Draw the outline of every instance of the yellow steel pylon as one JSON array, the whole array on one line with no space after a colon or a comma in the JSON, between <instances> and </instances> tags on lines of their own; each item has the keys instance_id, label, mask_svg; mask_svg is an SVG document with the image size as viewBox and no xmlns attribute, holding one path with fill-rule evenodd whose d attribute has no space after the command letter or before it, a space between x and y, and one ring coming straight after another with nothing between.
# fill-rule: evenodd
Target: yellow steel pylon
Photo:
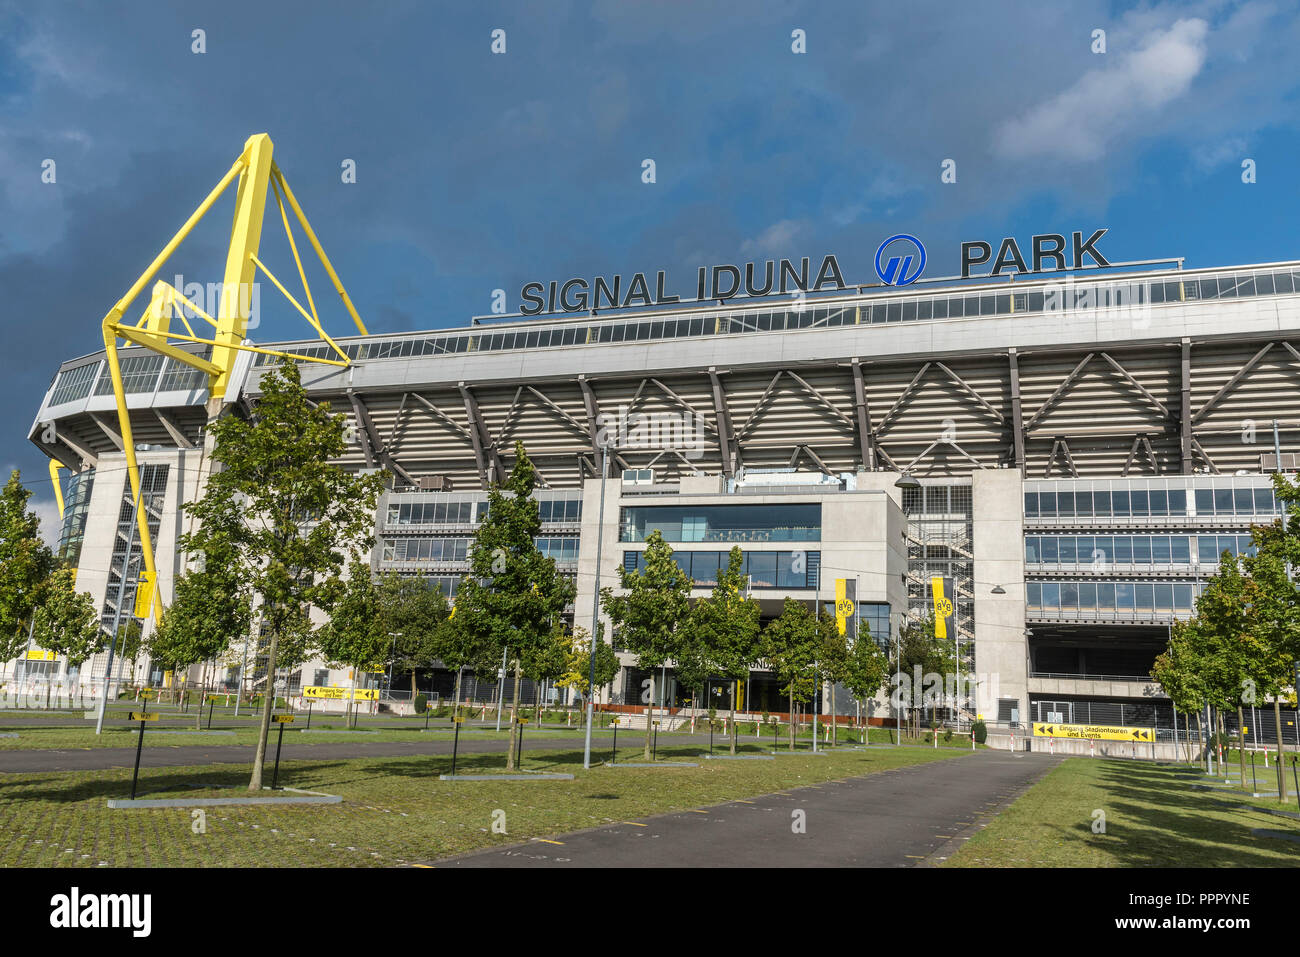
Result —
<instances>
[{"instance_id":1,"label":"yellow steel pylon","mask_svg":"<svg viewBox=\"0 0 1300 957\"><path fill-rule=\"evenodd\" d=\"M156 621L161 619L162 605L146 507L140 494L140 477L118 354L119 337L208 374L210 400L223 400L238 351L245 351L340 366L351 365L348 356L323 330L290 226L286 200L356 326L363 336L367 331L280 169L272 162L273 144L268 134L251 135L238 159L144 272L103 319L103 335L138 526L152 611ZM235 214L227 254L219 314L214 319L167 282L157 281L152 288L150 304L136 325L122 323L126 310L233 181L238 179ZM328 359L254 347L245 342L255 276L260 268L339 357ZM268 186L274 194L309 307L305 309L258 258ZM214 328L211 339L198 336L184 316L187 308ZM211 361L176 346L175 342L211 345ZM175 306L188 333L173 332L169 325ZM59 492L56 473L51 473Z\"/></svg>"}]
</instances>

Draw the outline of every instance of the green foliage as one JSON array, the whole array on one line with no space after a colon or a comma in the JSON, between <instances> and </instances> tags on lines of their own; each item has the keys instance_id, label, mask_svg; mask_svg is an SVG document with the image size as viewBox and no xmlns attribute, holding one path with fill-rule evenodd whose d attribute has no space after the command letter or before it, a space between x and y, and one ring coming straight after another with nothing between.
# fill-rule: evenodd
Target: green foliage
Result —
<instances>
[{"instance_id":1,"label":"green foliage","mask_svg":"<svg viewBox=\"0 0 1300 957\"><path fill-rule=\"evenodd\" d=\"M332 414L328 402L312 404L303 388L297 364L287 361L263 375L258 385L260 392L248 417L228 413L210 425L214 464L201 499L185 507L198 523L197 529L180 537L179 548L223 562L245 590L260 595L264 634L268 634L267 673L274 676L278 666L298 664L308 656L312 634L310 609L313 605L328 611L340 592L339 578L346 563L357 560L372 546L375 502L383 481L378 475L351 475L334 463L345 453L344 416ZM249 790L259 790L272 701L263 702L261 729Z\"/></svg>"},{"instance_id":2,"label":"green foliage","mask_svg":"<svg viewBox=\"0 0 1300 957\"><path fill-rule=\"evenodd\" d=\"M585 698L587 694L590 677L590 633L579 625L567 638L568 648L565 670L556 683L561 687L572 688ZM595 677L597 688L603 687L611 683L617 675L619 667L618 658L612 647L603 637L604 627L602 622L596 648Z\"/></svg>"},{"instance_id":3,"label":"green foliage","mask_svg":"<svg viewBox=\"0 0 1300 957\"><path fill-rule=\"evenodd\" d=\"M57 569L44 584L42 601L34 615L34 640L43 648L65 656L68 666L76 668L105 647L108 638L100 627L99 614L92 596L87 592L78 593L75 588L75 570L66 567Z\"/></svg>"},{"instance_id":4,"label":"green foliage","mask_svg":"<svg viewBox=\"0 0 1300 957\"><path fill-rule=\"evenodd\" d=\"M700 647L694 661L705 663L712 674L733 680L745 680L751 667L761 655L759 603L745 596L749 578L743 572L743 553L738 546L730 550L727 569L719 569L715 586L710 597L698 601L691 611L691 635ZM682 672L678 668L678 678L682 681ZM697 683L687 687L699 687Z\"/></svg>"},{"instance_id":5,"label":"green foliage","mask_svg":"<svg viewBox=\"0 0 1300 957\"><path fill-rule=\"evenodd\" d=\"M489 514L475 535L468 574L462 579L444 637L441 657L451 667L469 663L481 672L496 673L504 650L509 647L522 672L534 678L555 677L563 671L565 651L557 626L561 612L575 597L573 584L558 572L554 560L539 553L534 540L542 528L538 504L531 496L537 484L537 474L521 443L515 445L516 460L506 484L489 489Z\"/></svg>"},{"instance_id":6,"label":"green foliage","mask_svg":"<svg viewBox=\"0 0 1300 957\"><path fill-rule=\"evenodd\" d=\"M442 657L442 642L448 634L445 624L450 612L449 603L439 588L427 579L402 575L389 571L380 575L377 585L378 614L384 630L390 637L391 664L396 672L410 672L413 692L415 671L430 667Z\"/></svg>"},{"instance_id":7,"label":"green foliage","mask_svg":"<svg viewBox=\"0 0 1300 957\"><path fill-rule=\"evenodd\" d=\"M247 635L251 622L251 595L232 567L216 555L206 555L201 567L187 572L176 579L174 600L163 616L162 622L149 639L148 650L150 656L168 665L170 670L182 670L196 663L217 658L225 652L233 637Z\"/></svg>"},{"instance_id":8,"label":"green foliage","mask_svg":"<svg viewBox=\"0 0 1300 957\"><path fill-rule=\"evenodd\" d=\"M27 640L26 629L41 598L43 589L56 564L54 555L41 539L39 517L25 507L32 493L22 485L20 471L14 470L0 494L0 661L6 661L20 654Z\"/></svg>"},{"instance_id":9,"label":"green foliage","mask_svg":"<svg viewBox=\"0 0 1300 957\"><path fill-rule=\"evenodd\" d=\"M972 726L972 731L976 744L985 744L987 741L987 727L984 721L978 720Z\"/></svg>"},{"instance_id":10,"label":"green foliage","mask_svg":"<svg viewBox=\"0 0 1300 957\"><path fill-rule=\"evenodd\" d=\"M357 670L372 672L382 670L391 646L384 618L380 613L379 592L371 576L369 565L361 561L354 561L349 567L349 576L332 598L330 619L318 632L317 645L323 657L334 666L347 665Z\"/></svg>"},{"instance_id":11,"label":"green foliage","mask_svg":"<svg viewBox=\"0 0 1300 957\"><path fill-rule=\"evenodd\" d=\"M954 673L956 662L954 643L952 637L941 639L934 634L935 624L933 613L929 613L921 620L909 620L902 628L899 637L891 642L888 657L892 662L901 655L896 665L903 674L913 674L919 665L923 675L930 674L948 675Z\"/></svg>"},{"instance_id":12,"label":"green foliage","mask_svg":"<svg viewBox=\"0 0 1300 957\"><path fill-rule=\"evenodd\" d=\"M816 687L812 669L822 641L822 626L807 605L800 601L786 597L780 616L769 623L762 633L762 653L782 684L781 693L800 702L811 701Z\"/></svg>"},{"instance_id":13,"label":"green foliage","mask_svg":"<svg viewBox=\"0 0 1300 957\"><path fill-rule=\"evenodd\" d=\"M672 547L666 543L657 529L646 538L645 568L638 571L618 570L622 594L615 595L612 588L602 588L602 606L612 622L616 643L637 657L639 667L647 671L660 667L668 660L678 657L689 631L691 581L672 559Z\"/></svg>"}]
</instances>

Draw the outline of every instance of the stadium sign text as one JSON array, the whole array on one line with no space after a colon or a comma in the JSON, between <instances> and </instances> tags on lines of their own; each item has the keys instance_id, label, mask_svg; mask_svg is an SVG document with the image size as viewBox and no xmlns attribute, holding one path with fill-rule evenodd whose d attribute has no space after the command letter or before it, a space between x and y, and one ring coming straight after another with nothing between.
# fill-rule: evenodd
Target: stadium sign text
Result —
<instances>
[{"instance_id":1,"label":"stadium sign text","mask_svg":"<svg viewBox=\"0 0 1300 957\"><path fill-rule=\"evenodd\" d=\"M751 297L779 294L816 292L824 289L843 290L847 288L835 255L826 255L812 280L811 262L806 256L797 262L785 259L756 264L702 266L697 269L696 301L727 300L742 293ZM681 297L667 292L667 271L656 272L653 294L645 273L637 272L625 284L623 276L596 277L589 283L585 278L572 278L563 282L532 282L522 286L520 314L527 315L558 312L571 312L677 303Z\"/></svg>"},{"instance_id":2,"label":"stadium sign text","mask_svg":"<svg viewBox=\"0 0 1300 957\"><path fill-rule=\"evenodd\" d=\"M996 276L1009 271L1036 273L1042 271L1044 263L1051 262L1054 270L1066 270L1066 237L1061 234L1040 234L1031 237L1031 269L1014 237L1002 239L990 276ZM1072 232L1072 263L1070 269L1082 269L1084 256L1090 257L1098 267L1111 265L1094 246L1108 230L1102 227L1096 230L1084 241L1082 231ZM988 262L993 256L991 243L982 241L961 242L961 278L969 278L971 268Z\"/></svg>"}]
</instances>

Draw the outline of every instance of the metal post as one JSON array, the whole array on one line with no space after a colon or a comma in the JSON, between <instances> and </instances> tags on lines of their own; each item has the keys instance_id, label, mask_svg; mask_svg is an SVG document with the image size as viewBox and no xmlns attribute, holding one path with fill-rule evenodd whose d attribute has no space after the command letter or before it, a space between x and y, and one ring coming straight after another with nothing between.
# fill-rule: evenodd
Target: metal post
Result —
<instances>
[{"instance_id":1,"label":"metal post","mask_svg":"<svg viewBox=\"0 0 1300 957\"><path fill-rule=\"evenodd\" d=\"M139 736L135 760L131 793L131 800L134 800L136 796L138 776L143 742L143 737L145 732L146 722L142 720L140 723Z\"/></svg>"},{"instance_id":2,"label":"metal post","mask_svg":"<svg viewBox=\"0 0 1300 957\"><path fill-rule=\"evenodd\" d=\"M596 643L599 639L600 576L603 539L603 520L605 501L605 485L608 468L608 444L602 444L600 499L598 511L598 521L596 529L596 560L594 572L592 624L589 653L589 683L587 701L587 722L584 752L584 769L589 769L591 765L591 749L595 686L595 667Z\"/></svg>"},{"instance_id":3,"label":"metal post","mask_svg":"<svg viewBox=\"0 0 1300 957\"><path fill-rule=\"evenodd\" d=\"M503 657L502 664L499 674L499 696L496 720L496 730L498 733L501 729L501 720L504 703L504 684L506 676L506 670L508 650L508 645L503 650Z\"/></svg>"},{"instance_id":4,"label":"metal post","mask_svg":"<svg viewBox=\"0 0 1300 957\"><path fill-rule=\"evenodd\" d=\"M239 711L242 695L246 665L247 661L248 643L249 638L246 635L243 642L243 651L236 692L236 699L233 717L237 718L239 715Z\"/></svg>"},{"instance_id":5,"label":"metal post","mask_svg":"<svg viewBox=\"0 0 1300 957\"><path fill-rule=\"evenodd\" d=\"M277 742L277 748L275 762L273 772L273 779L271 789L276 791L278 783L278 767L280 762L280 758L285 722L279 722L279 728Z\"/></svg>"},{"instance_id":6,"label":"metal post","mask_svg":"<svg viewBox=\"0 0 1300 957\"><path fill-rule=\"evenodd\" d=\"M215 699L211 697L209 699L209 712L207 724L207 729L211 731L211 726L214 704L215 706Z\"/></svg>"},{"instance_id":7,"label":"metal post","mask_svg":"<svg viewBox=\"0 0 1300 957\"><path fill-rule=\"evenodd\" d=\"M518 722L518 733L516 757L520 769L522 770L522 748L523 734L525 729L526 719L520 719Z\"/></svg>"},{"instance_id":8,"label":"metal post","mask_svg":"<svg viewBox=\"0 0 1300 957\"><path fill-rule=\"evenodd\" d=\"M119 585L117 606L115 610L113 630L105 672L103 688L96 723L96 735L101 734L117 638L119 632L127 578L130 572L139 509L144 487L142 482L130 515L132 519L129 530L127 546L124 555L122 572Z\"/></svg>"},{"instance_id":9,"label":"metal post","mask_svg":"<svg viewBox=\"0 0 1300 957\"><path fill-rule=\"evenodd\" d=\"M307 706L307 721L306 726L309 730L311 721L313 706L314 702L310 699L308 699Z\"/></svg>"},{"instance_id":10,"label":"metal post","mask_svg":"<svg viewBox=\"0 0 1300 957\"><path fill-rule=\"evenodd\" d=\"M614 764L616 760L618 723L616 718L613 724L613 746L611 754L611 764Z\"/></svg>"},{"instance_id":11,"label":"metal post","mask_svg":"<svg viewBox=\"0 0 1300 957\"><path fill-rule=\"evenodd\" d=\"M459 730L460 722L454 722L454 729L453 750L451 770L450 774L454 778L456 768Z\"/></svg>"},{"instance_id":12,"label":"metal post","mask_svg":"<svg viewBox=\"0 0 1300 957\"><path fill-rule=\"evenodd\" d=\"M813 712L812 735L812 752L817 753L817 740L819 728L819 703L818 694L819 690L818 685L818 670L814 662L813 673L814 671L813 691L814 705Z\"/></svg>"},{"instance_id":13,"label":"metal post","mask_svg":"<svg viewBox=\"0 0 1300 957\"><path fill-rule=\"evenodd\" d=\"M657 745L658 723L655 721L653 731L652 761L657 761Z\"/></svg>"}]
</instances>

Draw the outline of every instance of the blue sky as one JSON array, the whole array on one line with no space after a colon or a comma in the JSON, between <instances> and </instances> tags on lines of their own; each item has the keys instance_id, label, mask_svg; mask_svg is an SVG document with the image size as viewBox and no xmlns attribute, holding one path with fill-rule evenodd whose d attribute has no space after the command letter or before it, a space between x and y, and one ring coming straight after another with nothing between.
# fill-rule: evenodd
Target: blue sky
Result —
<instances>
[{"instance_id":1,"label":"blue sky","mask_svg":"<svg viewBox=\"0 0 1300 957\"><path fill-rule=\"evenodd\" d=\"M1295 2L896 4L785 2L312 3L0 3L0 399L11 412L0 426L0 467L21 467L46 512L52 507L41 455L24 437L59 360L98 349L100 320L233 161L249 134L262 131L372 332L445 327L491 311L492 290L505 288L512 312L524 282L668 269L686 296L697 265L836 254L848 281L866 281L877 244L899 230L920 235L931 255L927 276L956 273L960 241L1110 227L1101 249L1113 260L1185 256L1189 267L1300 258L1300 13ZM230 202L216 210L161 275L218 281ZM303 327L273 291L263 297L261 339L300 334ZM293 274L281 229L269 221L262 249L276 274ZM319 271L311 277L333 332L350 329ZM505 30L506 53L491 53L492 30ZM1242 160L1255 160L1257 183L1242 183ZM941 183L943 160L956 161L957 182ZM56 183L41 183L43 160L56 161ZM342 183L341 163L356 161L356 183ZM640 180L645 158L656 161L656 183ZM804 30L807 53L792 52L792 30ZM192 53L193 30L205 30L206 53ZM1093 52L1093 31L1105 30L1105 53Z\"/></svg>"}]
</instances>

